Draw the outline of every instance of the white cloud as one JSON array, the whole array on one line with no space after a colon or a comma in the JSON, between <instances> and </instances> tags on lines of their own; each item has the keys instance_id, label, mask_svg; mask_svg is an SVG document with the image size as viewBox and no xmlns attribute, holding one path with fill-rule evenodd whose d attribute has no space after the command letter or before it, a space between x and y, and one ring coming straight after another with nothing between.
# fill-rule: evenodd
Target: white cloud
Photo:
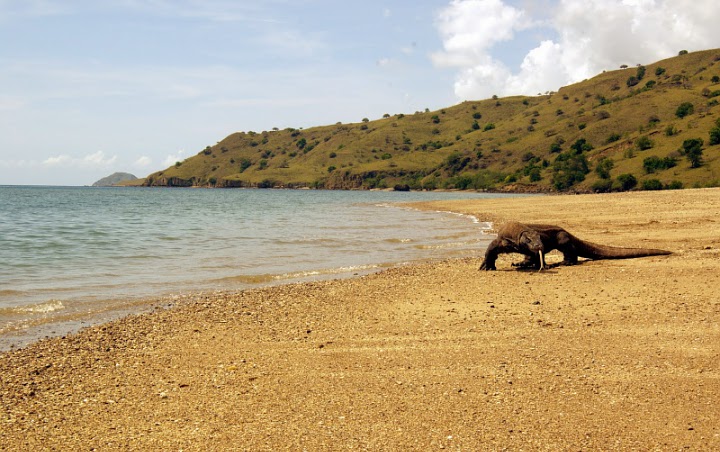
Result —
<instances>
[{"instance_id":1,"label":"white cloud","mask_svg":"<svg viewBox=\"0 0 720 452\"><path fill-rule=\"evenodd\" d=\"M37 162L29 160L6 160L0 159L0 168L15 169L29 168L37 166Z\"/></svg>"},{"instance_id":2,"label":"white cloud","mask_svg":"<svg viewBox=\"0 0 720 452\"><path fill-rule=\"evenodd\" d=\"M384 57L382 58L381 58L376 61L376 65L380 67L385 67L391 65L393 62L393 60L389 58Z\"/></svg>"},{"instance_id":3,"label":"white cloud","mask_svg":"<svg viewBox=\"0 0 720 452\"><path fill-rule=\"evenodd\" d=\"M110 167L117 162L117 156L106 157L103 151L96 151L98 152L81 157L73 157L65 154L47 158L47 159L42 162L42 165L48 167L72 167L86 169L97 169Z\"/></svg>"},{"instance_id":4,"label":"white cloud","mask_svg":"<svg viewBox=\"0 0 720 452\"><path fill-rule=\"evenodd\" d=\"M151 165L153 160L149 157L145 156L142 156L136 160L134 164L136 167L141 168L145 168Z\"/></svg>"},{"instance_id":5,"label":"white cloud","mask_svg":"<svg viewBox=\"0 0 720 452\"><path fill-rule=\"evenodd\" d=\"M97 151L96 153L88 155L82 159L83 163L89 166L94 167L108 166L114 164L117 160L116 155L106 159L103 151Z\"/></svg>"},{"instance_id":6,"label":"white cloud","mask_svg":"<svg viewBox=\"0 0 720 452\"><path fill-rule=\"evenodd\" d=\"M47 158L44 162L43 160L43 165L50 166L61 166L69 164L72 159L69 156L65 155L61 155L59 156Z\"/></svg>"},{"instance_id":7,"label":"white cloud","mask_svg":"<svg viewBox=\"0 0 720 452\"><path fill-rule=\"evenodd\" d=\"M716 24L715 18L720 11L715 0L560 0L554 7L553 15L543 11L516 8L501 0L454 0L436 16L436 26L443 43L443 51L430 56L436 66L458 68L455 85L455 93L460 99L486 98L492 95L536 94L577 82L606 70L618 68L622 64L648 63L675 55L680 50L700 50L715 47L720 40L720 28ZM540 30L552 30L556 36L551 39L543 38L541 33L529 44L519 69L513 70L492 55L499 43L517 39L519 31ZM531 17L532 13L543 17Z\"/></svg>"},{"instance_id":8,"label":"white cloud","mask_svg":"<svg viewBox=\"0 0 720 452\"><path fill-rule=\"evenodd\" d=\"M171 154L167 156L163 162L163 167L168 167L173 165L177 162L181 162L184 160L183 155L185 152L182 148L175 153L176 154Z\"/></svg>"}]
</instances>

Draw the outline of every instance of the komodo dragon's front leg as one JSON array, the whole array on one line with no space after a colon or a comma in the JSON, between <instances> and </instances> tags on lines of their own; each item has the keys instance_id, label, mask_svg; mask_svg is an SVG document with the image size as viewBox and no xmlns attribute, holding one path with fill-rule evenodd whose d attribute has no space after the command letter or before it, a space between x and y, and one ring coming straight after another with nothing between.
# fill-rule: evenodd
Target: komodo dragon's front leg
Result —
<instances>
[{"instance_id":1,"label":"komodo dragon's front leg","mask_svg":"<svg viewBox=\"0 0 720 452\"><path fill-rule=\"evenodd\" d=\"M495 264L499 254L517 252L517 246L508 240L498 237L491 242L486 251L485 257L479 269L488 271L492 270L496 270Z\"/></svg>"}]
</instances>

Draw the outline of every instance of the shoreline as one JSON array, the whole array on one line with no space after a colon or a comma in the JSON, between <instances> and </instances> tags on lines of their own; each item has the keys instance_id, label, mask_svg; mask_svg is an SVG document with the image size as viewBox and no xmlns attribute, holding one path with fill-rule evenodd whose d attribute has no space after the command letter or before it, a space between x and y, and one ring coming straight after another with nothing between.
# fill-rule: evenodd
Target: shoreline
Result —
<instances>
[{"instance_id":1,"label":"shoreline","mask_svg":"<svg viewBox=\"0 0 720 452\"><path fill-rule=\"evenodd\" d=\"M16 230L22 240L7 242L9 266L0 278L8 283L0 293L0 349L23 345L49 335L62 335L88 325L100 323L128 313L136 306L155 304L155 299L218 290L236 290L301 281L309 281L362 274L393 264L443 256L468 256L484 244L474 241L476 225L446 215L388 206L392 200L435 199L448 196L412 197L375 194L271 194L257 190L251 195L224 193L210 196L176 192L171 196L137 195L132 189L109 195L112 191L93 188L63 190L64 195L87 206L86 198L110 206L119 195L123 209L97 214L100 225L83 224L81 229L58 237L48 234L58 246L43 246L32 243L39 232ZM230 209L235 213L224 213L219 209L195 209L198 203L225 202L232 206L241 201L245 203L270 202L275 207L262 219L253 219L252 207ZM181 215L168 226L159 226L162 215L153 216L162 205L175 202L183 206ZM38 229L59 230L53 222L21 212L19 221L31 221ZM455 229L465 232L460 246L444 246ZM11 238L15 233L11 223L5 221L0 228ZM28 192L22 188L17 195L48 195L48 191ZM427 226L417 229L410 225L428 218ZM39 254L28 251L37 245L43 249ZM141 221L127 220L133 216L145 219ZM329 209L318 208L322 204L329 204ZM431 221L440 217L450 221ZM272 218L281 221L275 226Z\"/></svg>"},{"instance_id":2,"label":"shoreline","mask_svg":"<svg viewBox=\"0 0 720 452\"><path fill-rule=\"evenodd\" d=\"M405 266L349 279L290 284L233 293L208 294L206 298L92 327L66 337L43 340L22 349L0 353L0 442L11 450L34 448L173 449L197 450L218 447L264 450L281 448L322 450L351 448L398 449L456 448L605 449L712 449L720 447L720 370L720 312L718 264L720 260L720 189L450 201L413 203L413 207L456 212L498 222L510 220L559 224L581 238L601 244L669 249L674 255L615 261L596 261L536 273L510 270L517 256L501 256L497 272L477 272L482 256Z\"/></svg>"}]
</instances>

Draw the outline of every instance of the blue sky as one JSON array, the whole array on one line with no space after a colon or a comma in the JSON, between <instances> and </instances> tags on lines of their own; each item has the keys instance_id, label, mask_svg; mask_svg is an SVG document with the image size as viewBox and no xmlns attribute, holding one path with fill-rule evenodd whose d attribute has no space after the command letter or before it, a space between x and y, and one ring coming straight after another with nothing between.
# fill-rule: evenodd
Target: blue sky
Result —
<instances>
[{"instance_id":1,"label":"blue sky","mask_svg":"<svg viewBox=\"0 0 720 452\"><path fill-rule=\"evenodd\" d=\"M720 35L714 18L720 16L716 1L590 0L503 1L499 0L442 0L341 2L325 0L204 0L0 0L0 184L86 185L115 171L127 171L141 177L191 156L236 131L259 131L289 127L304 127L379 118L383 115L446 107L465 100L486 98L492 95L533 94L561 87L623 64L646 63L674 55L677 51L720 47Z\"/></svg>"}]
</instances>

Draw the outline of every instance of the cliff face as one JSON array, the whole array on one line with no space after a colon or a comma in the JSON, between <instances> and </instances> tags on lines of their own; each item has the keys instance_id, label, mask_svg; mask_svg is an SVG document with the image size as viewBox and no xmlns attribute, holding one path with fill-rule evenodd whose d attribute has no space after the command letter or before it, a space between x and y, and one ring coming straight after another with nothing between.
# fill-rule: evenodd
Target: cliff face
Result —
<instances>
[{"instance_id":1,"label":"cliff face","mask_svg":"<svg viewBox=\"0 0 720 452\"><path fill-rule=\"evenodd\" d=\"M137 180L137 177L129 173L117 172L110 175L99 180L92 184L93 187L98 187L113 186L125 181Z\"/></svg>"}]
</instances>

